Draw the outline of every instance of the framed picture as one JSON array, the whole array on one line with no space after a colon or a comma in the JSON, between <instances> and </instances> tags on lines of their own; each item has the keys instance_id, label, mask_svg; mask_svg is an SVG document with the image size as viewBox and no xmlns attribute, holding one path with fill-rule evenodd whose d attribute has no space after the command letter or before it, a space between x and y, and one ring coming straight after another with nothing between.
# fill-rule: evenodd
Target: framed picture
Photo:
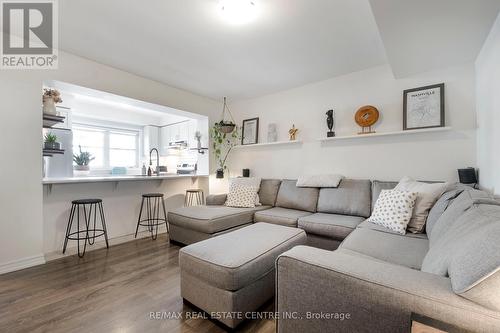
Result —
<instances>
[{"instance_id":1,"label":"framed picture","mask_svg":"<svg viewBox=\"0 0 500 333\"><path fill-rule=\"evenodd\" d=\"M406 90L404 90L403 113L403 129L407 130L440 127L445 127L444 92L444 83L433 85Z\"/></svg>"},{"instance_id":2,"label":"framed picture","mask_svg":"<svg viewBox=\"0 0 500 333\"><path fill-rule=\"evenodd\" d=\"M259 119L259 118L253 118L249 119L243 120L242 131L242 145L247 145L259 143L258 142Z\"/></svg>"}]
</instances>

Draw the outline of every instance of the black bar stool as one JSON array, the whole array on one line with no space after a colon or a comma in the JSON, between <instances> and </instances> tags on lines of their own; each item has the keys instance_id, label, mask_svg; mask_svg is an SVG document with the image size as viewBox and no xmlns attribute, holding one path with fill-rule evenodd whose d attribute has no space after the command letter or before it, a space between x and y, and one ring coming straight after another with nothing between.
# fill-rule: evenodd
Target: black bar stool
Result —
<instances>
[{"instance_id":1,"label":"black bar stool","mask_svg":"<svg viewBox=\"0 0 500 333\"><path fill-rule=\"evenodd\" d=\"M80 199L78 200L73 200L67 227L63 249L63 254L65 253L67 246L68 240L77 240L78 248L78 255L81 259L85 253L87 244L92 245L94 244L97 237L104 236L107 248L109 248L104 212L102 203L102 199ZM101 229L96 229L97 215L99 213L102 227ZM77 215L77 227L76 231L71 231L75 215ZM84 223L80 229L80 211L81 207L83 212ZM80 241L84 241L82 252L80 248ZM93 219L93 226L91 224Z\"/></svg>"},{"instance_id":2,"label":"black bar stool","mask_svg":"<svg viewBox=\"0 0 500 333\"><path fill-rule=\"evenodd\" d=\"M186 189L186 194L184 204L184 206L204 205L205 202L204 193L202 189L188 189L187 191Z\"/></svg>"},{"instance_id":3,"label":"black bar stool","mask_svg":"<svg viewBox=\"0 0 500 333\"><path fill-rule=\"evenodd\" d=\"M139 227L140 226L146 226L151 234L152 239L155 240L157 239L159 225L165 224L168 233L169 231L169 227L167 222L167 218L165 206L162 193L149 193L142 195L142 199L140 211L135 234L136 239ZM144 206L146 202L146 218L141 220L142 215ZM162 219L160 216L160 202L162 207L164 217Z\"/></svg>"}]
</instances>

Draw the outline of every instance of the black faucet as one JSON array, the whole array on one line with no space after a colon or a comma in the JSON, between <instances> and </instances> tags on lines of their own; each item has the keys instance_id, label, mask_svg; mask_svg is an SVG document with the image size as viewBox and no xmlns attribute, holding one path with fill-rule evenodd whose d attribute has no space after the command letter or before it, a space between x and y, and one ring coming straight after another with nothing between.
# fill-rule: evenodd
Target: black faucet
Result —
<instances>
[{"instance_id":1,"label":"black faucet","mask_svg":"<svg viewBox=\"0 0 500 333\"><path fill-rule=\"evenodd\" d=\"M159 153L157 149L156 148L152 148L150 151L149 156L150 162L149 160L149 165L152 166L152 154L154 150L156 153L157 162L156 173L158 177L160 175L159 158Z\"/></svg>"}]
</instances>

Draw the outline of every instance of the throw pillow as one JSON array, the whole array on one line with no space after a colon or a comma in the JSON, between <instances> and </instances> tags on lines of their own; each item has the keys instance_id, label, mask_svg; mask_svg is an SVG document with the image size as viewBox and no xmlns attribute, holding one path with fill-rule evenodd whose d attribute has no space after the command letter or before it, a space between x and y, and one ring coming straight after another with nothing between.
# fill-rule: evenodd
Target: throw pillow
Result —
<instances>
[{"instance_id":1,"label":"throw pillow","mask_svg":"<svg viewBox=\"0 0 500 333\"><path fill-rule=\"evenodd\" d=\"M249 186L236 183L231 185L227 197L225 204L225 206L231 207L244 208L255 208L255 202L257 194L258 188L254 186Z\"/></svg>"},{"instance_id":2,"label":"throw pillow","mask_svg":"<svg viewBox=\"0 0 500 333\"><path fill-rule=\"evenodd\" d=\"M257 188L257 192L259 192L261 183L261 178L251 177L238 177L236 178L230 178L229 181L229 187L230 189L232 184L239 184L245 186L253 186ZM259 206L261 205L260 200L258 193L257 194L255 198L255 206Z\"/></svg>"},{"instance_id":3,"label":"throw pillow","mask_svg":"<svg viewBox=\"0 0 500 333\"><path fill-rule=\"evenodd\" d=\"M298 180L296 186L299 187L307 187L330 188L337 188L344 177L340 175L336 174L331 174L327 175L319 175L301 176Z\"/></svg>"},{"instance_id":4,"label":"throw pillow","mask_svg":"<svg viewBox=\"0 0 500 333\"><path fill-rule=\"evenodd\" d=\"M418 193L412 217L408 225L407 230L412 233L424 233L426 221L430 210L438 199L448 187L448 183L425 183L416 181L408 177L404 177L395 188L395 190Z\"/></svg>"},{"instance_id":5,"label":"throw pillow","mask_svg":"<svg viewBox=\"0 0 500 333\"><path fill-rule=\"evenodd\" d=\"M372 214L369 218L368 221L385 227L393 231L404 235L408 224L411 218L417 195L417 193L394 190L382 190L377 200Z\"/></svg>"}]
</instances>

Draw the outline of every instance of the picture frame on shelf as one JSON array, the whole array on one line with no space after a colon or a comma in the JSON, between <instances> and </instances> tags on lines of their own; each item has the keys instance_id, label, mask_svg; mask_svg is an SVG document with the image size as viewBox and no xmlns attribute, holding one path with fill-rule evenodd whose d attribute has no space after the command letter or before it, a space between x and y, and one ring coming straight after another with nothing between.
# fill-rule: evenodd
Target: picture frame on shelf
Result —
<instances>
[{"instance_id":1,"label":"picture frame on shelf","mask_svg":"<svg viewBox=\"0 0 500 333\"><path fill-rule=\"evenodd\" d=\"M248 145L257 144L258 142L259 123L259 119L257 116L256 118L252 118L243 120L242 127L242 135L241 144L244 145Z\"/></svg>"},{"instance_id":2,"label":"picture frame on shelf","mask_svg":"<svg viewBox=\"0 0 500 333\"><path fill-rule=\"evenodd\" d=\"M445 98L444 83L431 85L410 89L404 90L403 95L403 130L425 129L426 128L445 127Z\"/></svg>"}]
</instances>

